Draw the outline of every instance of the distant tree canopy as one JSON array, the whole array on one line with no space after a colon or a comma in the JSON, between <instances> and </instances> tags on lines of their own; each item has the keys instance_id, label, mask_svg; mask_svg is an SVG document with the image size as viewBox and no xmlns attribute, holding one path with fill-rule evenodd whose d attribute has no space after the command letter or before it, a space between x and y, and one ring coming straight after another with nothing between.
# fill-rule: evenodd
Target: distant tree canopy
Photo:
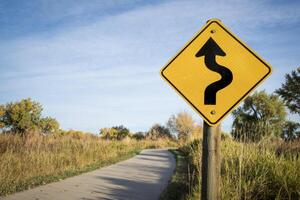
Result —
<instances>
[{"instance_id":1,"label":"distant tree canopy","mask_svg":"<svg viewBox=\"0 0 300 200\"><path fill-rule=\"evenodd\" d=\"M156 139L165 138L169 138L169 139L173 138L170 132L166 127L159 124L154 124L147 133L146 136L147 139L158 140Z\"/></svg>"},{"instance_id":2,"label":"distant tree canopy","mask_svg":"<svg viewBox=\"0 0 300 200\"><path fill-rule=\"evenodd\" d=\"M109 140L121 140L125 138L130 135L130 130L122 125L120 126L116 126L109 128L102 128L100 129L100 133L101 137Z\"/></svg>"},{"instance_id":3,"label":"distant tree canopy","mask_svg":"<svg viewBox=\"0 0 300 200\"><path fill-rule=\"evenodd\" d=\"M194 119L192 117L189 113L185 112L181 112L176 115L172 115L169 119L167 123L167 126L169 130L173 133L177 135L178 139L184 141L188 141L192 136L192 135L196 134L200 135L202 131L202 127L195 123Z\"/></svg>"},{"instance_id":4,"label":"distant tree canopy","mask_svg":"<svg viewBox=\"0 0 300 200\"><path fill-rule=\"evenodd\" d=\"M285 104L289 109L292 113L296 113L300 115L300 67L297 68L297 69L291 72L291 74L286 74L285 77L285 83L282 84L281 88L277 89L275 92L284 100Z\"/></svg>"},{"instance_id":5,"label":"distant tree canopy","mask_svg":"<svg viewBox=\"0 0 300 200\"><path fill-rule=\"evenodd\" d=\"M233 112L234 119L232 127L232 136L238 140L259 141L262 137L267 136L280 136L283 130L284 125L285 121L286 113L284 104L277 95L269 95L264 91L259 92L255 92L253 95L246 98L242 106L237 109Z\"/></svg>"},{"instance_id":6,"label":"distant tree canopy","mask_svg":"<svg viewBox=\"0 0 300 200\"><path fill-rule=\"evenodd\" d=\"M129 129L125 127L122 125L118 126L113 126L112 128L116 130L117 132L117 139L119 140L123 139L128 136L130 135L130 133Z\"/></svg>"},{"instance_id":7,"label":"distant tree canopy","mask_svg":"<svg viewBox=\"0 0 300 200\"><path fill-rule=\"evenodd\" d=\"M80 139L89 138L87 137L91 138L91 137L95 139L97 139L97 136L91 133L87 132L86 132L75 130L69 129L71 130L62 130L60 129L59 131L55 133L55 135L65 137L70 137L74 139Z\"/></svg>"},{"instance_id":8,"label":"distant tree canopy","mask_svg":"<svg viewBox=\"0 0 300 200\"><path fill-rule=\"evenodd\" d=\"M300 132L299 127L300 129L300 124L292 121L286 121L284 125L283 131L281 137L285 140L290 140L288 141L298 139L300 136Z\"/></svg>"},{"instance_id":9,"label":"distant tree canopy","mask_svg":"<svg viewBox=\"0 0 300 200\"><path fill-rule=\"evenodd\" d=\"M141 140L145 139L145 135L147 135L143 132L137 132L133 134L132 137L132 138L137 140Z\"/></svg>"},{"instance_id":10,"label":"distant tree canopy","mask_svg":"<svg viewBox=\"0 0 300 200\"><path fill-rule=\"evenodd\" d=\"M41 105L37 102L33 101L29 98L27 99L23 99L18 102L12 102L4 105L0 105L0 127L2 130L9 131L17 133L25 133L34 130L41 131L44 133L50 133L54 132L59 129L59 123L55 119L48 117L42 119L41 114L43 109Z\"/></svg>"}]
</instances>

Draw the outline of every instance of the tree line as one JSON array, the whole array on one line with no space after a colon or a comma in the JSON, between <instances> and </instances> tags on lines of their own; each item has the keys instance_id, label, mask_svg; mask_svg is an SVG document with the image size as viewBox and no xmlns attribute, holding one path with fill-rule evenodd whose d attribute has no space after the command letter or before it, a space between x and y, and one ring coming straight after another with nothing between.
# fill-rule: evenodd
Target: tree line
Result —
<instances>
[{"instance_id":1,"label":"tree line","mask_svg":"<svg viewBox=\"0 0 300 200\"><path fill-rule=\"evenodd\" d=\"M82 137L83 132L71 130L67 131L61 130L58 122L55 118L47 117L43 117L42 114L43 108L41 104L29 98L27 99L23 99L19 101L8 103L0 106L0 133L10 133L14 134L27 135L32 132L39 133L46 135L52 134L63 135L71 135L78 138ZM155 140L163 138L166 139L176 139L177 137L181 140L188 140L192 132L195 133L199 133L201 128L187 112L183 112L176 115L171 116L166 126L158 124L154 124L148 131L144 132L131 133L129 129L122 125L109 128L101 128L99 132L100 136L104 139L111 140L122 140L126 138L131 138L139 140L144 139L148 139Z\"/></svg>"},{"instance_id":2,"label":"tree line","mask_svg":"<svg viewBox=\"0 0 300 200\"><path fill-rule=\"evenodd\" d=\"M109 128L101 128L99 133L102 138L109 140L121 140L127 138L131 138L139 140L145 139L156 140L161 139L165 139L178 140L182 142L186 142L191 140L199 136L202 131L202 126L194 120L190 114L186 112L181 112L171 116L167 121L166 125L162 125L157 123L150 127L149 131L144 132L130 133L129 129L123 126L116 126Z\"/></svg>"},{"instance_id":3,"label":"tree line","mask_svg":"<svg viewBox=\"0 0 300 200\"><path fill-rule=\"evenodd\" d=\"M300 115L300 67L290 73L285 75L285 81L280 88L276 90L274 94L268 94L264 91L256 92L252 95L246 98L242 105L232 112L234 118L232 126L231 134L234 139L242 141L251 141L255 142L260 140L265 137L280 137L285 140L294 140L300 138L300 124L286 119L287 113L286 107L293 114ZM36 131L45 134L51 134L56 133L63 134L70 133L74 134L74 131L66 131L60 130L58 121L54 118L42 116L42 105L28 98L20 101L8 103L0 106L0 132L21 134L23 135L31 131ZM111 140L122 140L129 137L139 140L144 139L156 140L161 138L176 139L180 141L186 142L198 137L202 132L202 126L198 123L186 112L181 112L170 117L165 125L158 124L154 124L148 131L144 132L131 133L130 130L122 125L108 128L101 128L99 132L100 136L104 139Z\"/></svg>"},{"instance_id":4,"label":"tree line","mask_svg":"<svg viewBox=\"0 0 300 200\"><path fill-rule=\"evenodd\" d=\"M281 138L287 141L295 140L300 138L300 126L299 122L292 121L287 119L287 108L291 114L292 113L300 116L300 67L290 73L285 75L285 82L273 94L269 94L264 91L256 92L252 95L246 98L242 105L232 112L232 114L234 119L232 124L231 135L233 139L246 142L257 142L264 138ZM172 115L167 122L166 125L155 124L147 132L143 133L139 132L133 136L137 139L151 139L168 138L177 139L184 142L189 141L193 138L201 137L202 130L202 126L195 122L195 120L186 112L181 112L176 115ZM105 128L100 130L100 135L110 139L120 139L130 134L128 130L126 135L122 128L118 127L113 127L111 128ZM222 134L222 137L227 137L227 134Z\"/></svg>"}]
</instances>

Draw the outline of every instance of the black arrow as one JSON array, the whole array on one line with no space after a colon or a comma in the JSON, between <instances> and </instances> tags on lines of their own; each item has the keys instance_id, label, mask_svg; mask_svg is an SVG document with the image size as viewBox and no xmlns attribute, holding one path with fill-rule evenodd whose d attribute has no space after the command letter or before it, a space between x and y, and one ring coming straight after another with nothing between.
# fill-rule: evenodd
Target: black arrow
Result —
<instances>
[{"instance_id":1,"label":"black arrow","mask_svg":"<svg viewBox=\"0 0 300 200\"><path fill-rule=\"evenodd\" d=\"M206 64L207 68L211 70L220 74L221 75L221 79L211 84L205 89L204 98L204 104L207 105L215 105L216 103L216 93L227 86L232 82L233 76L231 71L225 67L220 65L216 62L216 55L222 56L226 56L226 54L211 37L208 40L196 54L195 56L198 57L204 56L205 66Z\"/></svg>"}]
</instances>

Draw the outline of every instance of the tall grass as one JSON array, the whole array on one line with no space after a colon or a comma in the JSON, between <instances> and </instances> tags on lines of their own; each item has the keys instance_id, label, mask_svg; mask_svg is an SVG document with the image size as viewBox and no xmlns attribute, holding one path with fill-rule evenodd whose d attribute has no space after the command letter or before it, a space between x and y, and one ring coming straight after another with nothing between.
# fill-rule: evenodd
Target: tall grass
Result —
<instances>
[{"instance_id":1,"label":"tall grass","mask_svg":"<svg viewBox=\"0 0 300 200\"><path fill-rule=\"evenodd\" d=\"M27 137L23 137L11 134L0 134L0 196L30 188L39 185L55 181L74 175L104 166L130 157L138 153L141 149L148 148L153 148L171 146L175 143L166 140L154 141L137 141L133 140L117 141L105 141L96 136L90 135L57 135L43 136L34 134Z\"/></svg>"},{"instance_id":2,"label":"tall grass","mask_svg":"<svg viewBox=\"0 0 300 200\"><path fill-rule=\"evenodd\" d=\"M274 149L267 144L248 144L234 143L231 141L225 141L223 151L224 157L222 169L222 178L224 179L222 182L222 197L229 199L300 199L300 160L297 154L284 154L278 155ZM237 181L232 181L232 178L239 180Z\"/></svg>"},{"instance_id":3,"label":"tall grass","mask_svg":"<svg viewBox=\"0 0 300 200\"><path fill-rule=\"evenodd\" d=\"M300 146L300 142L296 142L292 144L288 144L282 141L281 143L276 142L276 145L268 140L258 143L243 143L237 142L227 139L221 143L222 160L221 167L221 199L229 200L248 199L266 200L273 199L300 199L300 164L299 151L290 151L291 148L295 149L295 146ZM200 163L201 161L201 142L197 141L183 147L180 149L187 154L189 159L191 183L190 182L192 192L188 199L199 199L199 195L201 188L201 175L200 177L201 167Z\"/></svg>"}]
</instances>

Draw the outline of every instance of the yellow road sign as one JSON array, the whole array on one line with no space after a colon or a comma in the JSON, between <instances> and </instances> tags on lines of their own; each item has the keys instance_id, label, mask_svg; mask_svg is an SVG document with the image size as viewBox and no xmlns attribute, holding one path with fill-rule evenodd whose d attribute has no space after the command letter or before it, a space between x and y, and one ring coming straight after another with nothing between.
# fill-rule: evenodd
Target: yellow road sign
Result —
<instances>
[{"instance_id":1,"label":"yellow road sign","mask_svg":"<svg viewBox=\"0 0 300 200\"><path fill-rule=\"evenodd\" d=\"M218 20L210 20L177 54L167 65L162 68L161 72L161 76L198 112L209 125L216 125L228 114L260 83L271 73L271 66L269 65L252 50L231 32Z\"/></svg>"}]
</instances>

